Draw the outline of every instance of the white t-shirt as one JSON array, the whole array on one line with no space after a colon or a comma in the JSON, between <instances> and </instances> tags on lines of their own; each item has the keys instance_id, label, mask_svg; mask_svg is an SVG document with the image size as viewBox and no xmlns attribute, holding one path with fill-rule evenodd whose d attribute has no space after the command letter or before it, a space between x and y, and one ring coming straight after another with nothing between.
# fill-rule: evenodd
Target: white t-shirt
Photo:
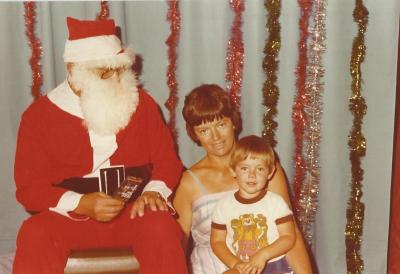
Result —
<instances>
[{"instance_id":1,"label":"white t-shirt","mask_svg":"<svg viewBox=\"0 0 400 274\"><path fill-rule=\"evenodd\" d=\"M212 219L212 228L227 230L227 234L226 243L231 252L244 261L248 261L249 257L263 247L269 245L278 239L279 235L276 225L293 220L292 212L281 196L269 191L262 191L257 197L250 199L246 199L240 196L238 191L230 194L219 201L216 206ZM271 259L269 262L280 260L284 255Z\"/></svg>"}]
</instances>

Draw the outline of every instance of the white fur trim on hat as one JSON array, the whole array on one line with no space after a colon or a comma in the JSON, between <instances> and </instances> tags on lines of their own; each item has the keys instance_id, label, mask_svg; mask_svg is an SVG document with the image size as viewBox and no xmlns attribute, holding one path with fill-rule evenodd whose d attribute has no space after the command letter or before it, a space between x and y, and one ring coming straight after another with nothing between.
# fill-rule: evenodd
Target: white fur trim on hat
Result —
<instances>
[{"instance_id":1,"label":"white fur trim on hat","mask_svg":"<svg viewBox=\"0 0 400 274\"><path fill-rule=\"evenodd\" d=\"M97 36L74 40L67 40L65 45L64 58L64 62L80 62L114 58L123 50L120 39L114 35L104 35L100 36Z\"/></svg>"},{"instance_id":2,"label":"white fur trim on hat","mask_svg":"<svg viewBox=\"0 0 400 274\"><path fill-rule=\"evenodd\" d=\"M135 55L132 49L130 48L125 48L124 51L112 57L108 58L101 59L95 60L91 60L80 62L75 62L87 68L113 68L124 67L128 68L132 66L135 60Z\"/></svg>"}]
</instances>

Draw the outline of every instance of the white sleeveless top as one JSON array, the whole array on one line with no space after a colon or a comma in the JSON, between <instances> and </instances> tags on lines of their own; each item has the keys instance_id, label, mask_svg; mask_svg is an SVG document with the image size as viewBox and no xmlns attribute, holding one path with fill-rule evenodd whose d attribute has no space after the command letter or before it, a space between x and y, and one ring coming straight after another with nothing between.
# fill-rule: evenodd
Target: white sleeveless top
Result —
<instances>
[{"instance_id":1,"label":"white sleeveless top","mask_svg":"<svg viewBox=\"0 0 400 274\"><path fill-rule=\"evenodd\" d=\"M193 274L220 274L228 269L218 258L213 252L210 245L211 220L215 205L219 200L235 190L215 193L208 193L200 179L191 171L187 170L188 172L193 178L197 185L201 190L203 195L192 203L192 223L191 232L194 243L193 250L191 254L191 261Z\"/></svg>"}]
</instances>

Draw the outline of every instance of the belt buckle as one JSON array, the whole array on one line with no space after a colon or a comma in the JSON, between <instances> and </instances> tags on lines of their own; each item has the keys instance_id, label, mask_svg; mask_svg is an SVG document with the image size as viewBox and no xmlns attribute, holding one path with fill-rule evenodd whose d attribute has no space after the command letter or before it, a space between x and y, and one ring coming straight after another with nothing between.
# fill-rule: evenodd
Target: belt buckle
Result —
<instances>
[{"instance_id":1,"label":"belt buckle","mask_svg":"<svg viewBox=\"0 0 400 274\"><path fill-rule=\"evenodd\" d=\"M121 166L114 166L100 169L100 182L99 187L101 192L105 192L108 195L112 195L124 180L125 178L125 169L123 165L119 165Z\"/></svg>"}]
</instances>

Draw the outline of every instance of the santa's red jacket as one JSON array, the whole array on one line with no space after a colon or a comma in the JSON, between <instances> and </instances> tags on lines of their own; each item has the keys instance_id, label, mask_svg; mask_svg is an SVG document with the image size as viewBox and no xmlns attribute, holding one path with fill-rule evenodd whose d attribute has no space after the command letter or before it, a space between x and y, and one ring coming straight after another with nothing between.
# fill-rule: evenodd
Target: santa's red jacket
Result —
<instances>
[{"instance_id":1,"label":"santa's red jacket","mask_svg":"<svg viewBox=\"0 0 400 274\"><path fill-rule=\"evenodd\" d=\"M56 206L60 198L67 190L53 185L68 178L84 176L91 173L93 168L93 151L88 131L83 125L82 119L61 109L46 96L44 96L31 104L22 117L19 131L15 161L15 180L17 188L16 197L28 211L39 212ZM182 165L176 154L170 132L163 121L157 105L153 99L143 90L139 90L139 104L127 127L116 135L117 150L109 157L110 165L139 166L149 163L153 164L153 172L150 180L159 180L165 182L170 189L174 188L178 182L182 169Z\"/></svg>"}]
</instances>

